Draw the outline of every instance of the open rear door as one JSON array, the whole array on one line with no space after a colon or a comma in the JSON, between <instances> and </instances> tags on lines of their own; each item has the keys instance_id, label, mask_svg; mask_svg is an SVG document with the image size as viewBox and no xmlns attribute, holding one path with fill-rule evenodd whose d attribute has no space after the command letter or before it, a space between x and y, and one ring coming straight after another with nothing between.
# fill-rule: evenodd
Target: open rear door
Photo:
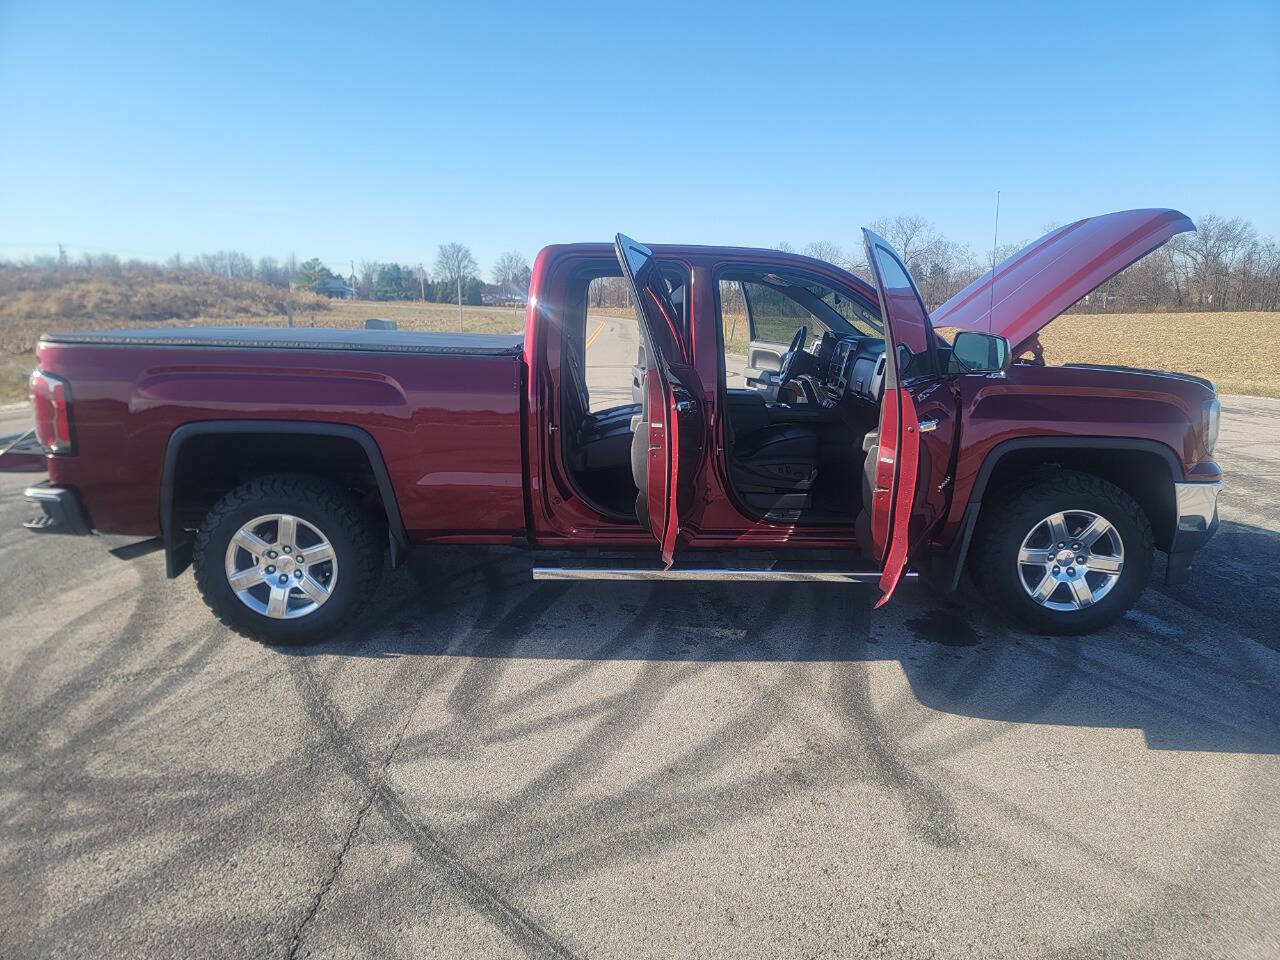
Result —
<instances>
[{"instance_id":1,"label":"open rear door","mask_svg":"<svg viewBox=\"0 0 1280 960\"><path fill-rule=\"evenodd\" d=\"M624 274L630 283L638 317L645 368L642 389L642 414L632 446L633 475L639 491L637 514L642 523L646 522L658 541L664 567L671 567L681 526L693 504L693 479L705 437L702 406L681 320L661 272L648 248L619 233L614 247Z\"/></svg>"},{"instance_id":2,"label":"open rear door","mask_svg":"<svg viewBox=\"0 0 1280 960\"><path fill-rule=\"evenodd\" d=\"M906 266L886 240L864 229L867 257L877 284L886 340L884 386L877 448L867 453L876 460L867 465L871 478L871 554L880 562L882 595L876 606L882 606L892 595L906 566L909 547L923 538L940 517L951 487L947 473L956 437L957 422L952 392L942 383L935 340L927 311ZM916 497L922 485L927 488L925 495ZM929 432L922 445L921 432Z\"/></svg>"}]
</instances>

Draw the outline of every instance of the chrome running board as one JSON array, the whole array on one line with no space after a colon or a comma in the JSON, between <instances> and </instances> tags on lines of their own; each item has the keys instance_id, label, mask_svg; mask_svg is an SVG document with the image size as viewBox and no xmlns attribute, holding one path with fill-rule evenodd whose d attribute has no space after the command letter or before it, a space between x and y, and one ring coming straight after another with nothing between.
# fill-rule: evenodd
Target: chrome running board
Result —
<instances>
[{"instance_id":1,"label":"chrome running board","mask_svg":"<svg viewBox=\"0 0 1280 960\"><path fill-rule=\"evenodd\" d=\"M535 563L532 568L533 580L622 580L796 582L848 583L878 583L882 574L877 570L866 570L803 568L698 566L690 564L678 564L667 570L657 566L629 565L591 565L584 563L563 563L555 565L540 565ZM902 580L913 580L919 578L916 570L903 573Z\"/></svg>"}]
</instances>

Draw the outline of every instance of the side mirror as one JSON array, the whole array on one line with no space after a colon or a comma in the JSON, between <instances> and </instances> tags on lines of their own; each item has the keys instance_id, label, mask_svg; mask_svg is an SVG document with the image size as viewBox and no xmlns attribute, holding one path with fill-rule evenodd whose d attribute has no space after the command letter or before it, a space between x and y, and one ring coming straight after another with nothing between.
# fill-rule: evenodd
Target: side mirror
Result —
<instances>
[{"instance_id":1,"label":"side mirror","mask_svg":"<svg viewBox=\"0 0 1280 960\"><path fill-rule=\"evenodd\" d=\"M955 336L948 362L948 373L998 373L1007 370L1011 361L1011 348L1008 340L1002 336L975 331L960 331Z\"/></svg>"}]
</instances>

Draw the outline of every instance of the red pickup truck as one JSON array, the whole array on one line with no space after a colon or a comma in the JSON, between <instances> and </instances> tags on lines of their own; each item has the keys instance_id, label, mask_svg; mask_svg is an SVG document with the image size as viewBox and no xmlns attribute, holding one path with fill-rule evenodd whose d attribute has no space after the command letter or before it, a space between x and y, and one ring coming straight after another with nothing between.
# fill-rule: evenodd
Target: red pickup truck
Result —
<instances>
[{"instance_id":1,"label":"red pickup truck","mask_svg":"<svg viewBox=\"0 0 1280 960\"><path fill-rule=\"evenodd\" d=\"M1194 376L1096 365L1048 366L1034 356L1037 331L1104 280L1193 224L1176 210L1137 210L1086 219L1057 230L1005 261L930 315L901 257L873 232L864 234L874 285L826 262L771 250L713 247L582 244L547 246L535 260L524 337L328 329L174 328L44 336L31 386L47 481L26 491L44 513L29 525L43 534L106 532L160 538L171 578L193 563L198 586L215 615L245 635L276 643L308 642L349 620L370 596L381 569L419 544L517 544L534 550L533 575L540 578L793 580L879 583L882 604L904 577L920 577L942 590L979 588L995 607L1039 632L1083 634L1120 617L1145 589L1156 548L1168 553L1169 580L1186 578L1192 553L1214 533L1221 474L1212 457L1219 409L1213 384ZM595 306L601 284L621 285L623 277L637 316L613 316Z\"/></svg>"}]
</instances>

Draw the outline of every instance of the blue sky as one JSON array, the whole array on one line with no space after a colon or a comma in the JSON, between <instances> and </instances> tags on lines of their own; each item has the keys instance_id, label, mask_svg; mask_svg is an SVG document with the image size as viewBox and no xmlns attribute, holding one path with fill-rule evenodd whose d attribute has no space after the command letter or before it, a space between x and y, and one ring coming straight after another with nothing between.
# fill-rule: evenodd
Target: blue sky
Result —
<instances>
[{"instance_id":1,"label":"blue sky","mask_svg":"<svg viewBox=\"0 0 1280 960\"><path fill-rule=\"evenodd\" d=\"M544 243L608 239L619 229L645 241L767 245L825 240L853 248L861 225L882 214L917 213L979 250L990 246L995 191L1001 190L1001 242L1033 238L1044 224L1140 205L1248 216L1263 233L1280 237L1280 3L1039 5L734 3L360 4L83 4L0 1L0 258L55 251L54 243L153 259L230 247L258 255L316 255L340 269L352 258L428 263L441 241L465 241L485 268L507 248L532 257Z\"/></svg>"}]
</instances>

